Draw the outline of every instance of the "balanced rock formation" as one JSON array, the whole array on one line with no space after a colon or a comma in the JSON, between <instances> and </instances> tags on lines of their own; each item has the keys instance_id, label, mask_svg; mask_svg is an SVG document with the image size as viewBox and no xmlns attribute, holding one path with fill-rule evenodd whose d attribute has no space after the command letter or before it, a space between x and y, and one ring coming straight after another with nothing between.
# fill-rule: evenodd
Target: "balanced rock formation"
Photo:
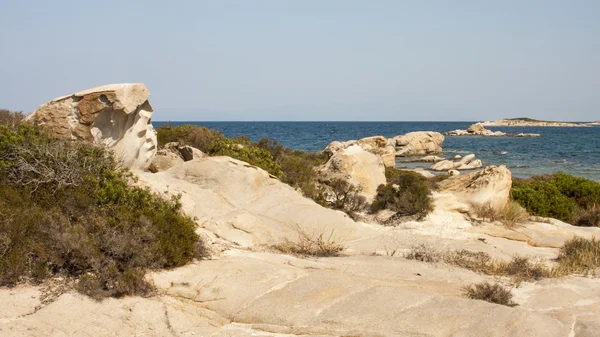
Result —
<instances>
[{"instance_id":1,"label":"balanced rock formation","mask_svg":"<svg viewBox=\"0 0 600 337\"><path fill-rule=\"evenodd\" d=\"M150 93L144 84L112 84L82 91L71 95L60 97L40 106L33 114L27 116L26 121L40 125L54 138L68 140L83 140L104 146L113 150L116 158L122 166L133 169L145 170L149 167L157 149L157 141L155 132L150 121L153 110L148 100Z\"/></svg>"},{"instance_id":2,"label":"balanced rock formation","mask_svg":"<svg viewBox=\"0 0 600 337\"><path fill-rule=\"evenodd\" d=\"M494 166L486 167L484 170L465 175L454 176L445 180L440 183L440 190L446 192L450 192L454 194L458 200L466 204L474 206L489 206L496 210L500 210L508 203L510 191L512 184L512 178L511 173L506 166L502 165L498 167Z\"/></svg>"},{"instance_id":3,"label":"balanced rock formation","mask_svg":"<svg viewBox=\"0 0 600 337\"><path fill-rule=\"evenodd\" d=\"M417 132L412 132L402 135L394 137L390 142L396 149L396 156L402 157L413 156L421 156L434 154L438 154L442 152L442 144L444 140L444 136L440 132L422 131Z\"/></svg>"},{"instance_id":4,"label":"balanced rock formation","mask_svg":"<svg viewBox=\"0 0 600 337\"><path fill-rule=\"evenodd\" d=\"M366 150L358 144L354 144L347 147L336 150L329 160L318 170L319 180L326 182L332 179L342 179L347 181L351 184L362 189L361 193L367 200L371 200L375 197L377 188L381 184L386 184L384 161L382 157Z\"/></svg>"},{"instance_id":5,"label":"balanced rock formation","mask_svg":"<svg viewBox=\"0 0 600 337\"><path fill-rule=\"evenodd\" d=\"M481 160L477 159L475 161L475 154L470 154L464 157L463 157L458 161L445 160L437 162L430 167L430 170L437 171L463 170L471 170L480 168L483 166Z\"/></svg>"}]
</instances>

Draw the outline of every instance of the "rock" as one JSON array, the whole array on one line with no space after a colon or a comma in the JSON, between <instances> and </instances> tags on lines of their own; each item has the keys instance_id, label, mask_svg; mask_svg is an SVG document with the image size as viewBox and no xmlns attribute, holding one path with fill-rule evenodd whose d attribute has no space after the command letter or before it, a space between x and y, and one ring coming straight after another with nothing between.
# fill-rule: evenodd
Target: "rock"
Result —
<instances>
[{"instance_id":1,"label":"rock","mask_svg":"<svg viewBox=\"0 0 600 337\"><path fill-rule=\"evenodd\" d=\"M402 161L404 162L428 162L433 163L446 160L447 159L436 155L428 155L430 156L418 157L410 157L409 159L405 160Z\"/></svg>"},{"instance_id":2,"label":"rock","mask_svg":"<svg viewBox=\"0 0 600 337\"><path fill-rule=\"evenodd\" d=\"M446 192L451 192L456 195L458 200L470 205L477 206L489 205L496 210L500 210L507 204L512 184L511 172L503 165L498 167L494 166L490 166L479 172L463 175L453 177L445 180L440 183L440 190Z\"/></svg>"},{"instance_id":3,"label":"rock","mask_svg":"<svg viewBox=\"0 0 600 337\"><path fill-rule=\"evenodd\" d=\"M388 144L388 139L382 136L371 136L373 137L368 137L358 140L358 144L366 150L370 148L385 148Z\"/></svg>"},{"instance_id":4,"label":"rock","mask_svg":"<svg viewBox=\"0 0 600 337\"><path fill-rule=\"evenodd\" d=\"M457 170L449 170L448 173L450 176L456 176L460 175L460 172Z\"/></svg>"},{"instance_id":5,"label":"rock","mask_svg":"<svg viewBox=\"0 0 600 337\"><path fill-rule=\"evenodd\" d=\"M448 160L441 161L436 163L430 167L430 170L437 171L462 170L471 170L481 168L482 164L481 160L474 160L475 156L474 154L469 154L461 159L460 161L456 162Z\"/></svg>"},{"instance_id":6,"label":"rock","mask_svg":"<svg viewBox=\"0 0 600 337\"><path fill-rule=\"evenodd\" d=\"M475 124L472 124L467 130L468 133L480 134L485 132L483 131L487 131L480 122Z\"/></svg>"},{"instance_id":7,"label":"rock","mask_svg":"<svg viewBox=\"0 0 600 337\"><path fill-rule=\"evenodd\" d=\"M374 136L361 139L357 141L353 140L344 142L334 141L329 144L323 151L331 157L335 153L354 145L357 145L369 152L381 157L386 168L387 167L395 167L395 154L396 152L394 147L388 144L388 139L382 136Z\"/></svg>"},{"instance_id":8,"label":"rock","mask_svg":"<svg viewBox=\"0 0 600 337\"><path fill-rule=\"evenodd\" d=\"M416 156L420 155L422 156L432 154L437 154L442 152L442 144L444 140L444 136L438 132L423 131L419 132L411 132L404 135L394 137L391 144L396 146L396 156L404 157L407 156Z\"/></svg>"},{"instance_id":9,"label":"rock","mask_svg":"<svg viewBox=\"0 0 600 337\"><path fill-rule=\"evenodd\" d=\"M463 157L462 156L458 154L454 156L453 159L455 160L459 160Z\"/></svg>"},{"instance_id":10,"label":"rock","mask_svg":"<svg viewBox=\"0 0 600 337\"><path fill-rule=\"evenodd\" d=\"M202 151L196 148L190 146L184 145L186 146L182 146L178 149L184 160L185 161L195 160L200 159L206 156Z\"/></svg>"},{"instance_id":11,"label":"rock","mask_svg":"<svg viewBox=\"0 0 600 337\"><path fill-rule=\"evenodd\" d=\"M518 134L514 136L517 137L540 137L540 134L532 133L518 133Z\"/></svg>"},{"instance_id":12,"label":"rock","mask_svg":"<svg viewBox=\"0 0 600 337\"><path fill-rule=\"evenodd\" d=\"M148 168L157 150L157 139L150 120L153 111L148 100L150 94L144 84L111 84L83 91L67 96L60 97L40 106L33 114L27 116L26 121L40 125L54 138L68 140L83 140L102 145L114 151L116 159L126 168L144 170Z\"/></svg>"},{"instance_id":13,"label":"rock","mask_svg":"<svg viewBox=\"0 0 600 337\"><path fill-rule=\"evenodd\" d=\"M174 166L178 165L184 162L184 160L179 152L175 152L169 149L162 149L158 150L149 167L149 171L154 173L157 172L165 171L169 169Z\"/></svg>"},{"instance_id":14,"label":"rock","mask_svg":"<svg viewBox=\"0 0 600 337\"><path fill-rule=\"evenodd\" d=\"M376 190L379 185L386 183L385 172L385 168L382 157L366 151L360 146L356 144L334 153L332 157L318 170L319 180L326 181L336 178L342 179L347 181L354 186L360 186L362 190L361 194L367 198L367 200L372 200L376 194Z\"/></svg>"}]
</instances>

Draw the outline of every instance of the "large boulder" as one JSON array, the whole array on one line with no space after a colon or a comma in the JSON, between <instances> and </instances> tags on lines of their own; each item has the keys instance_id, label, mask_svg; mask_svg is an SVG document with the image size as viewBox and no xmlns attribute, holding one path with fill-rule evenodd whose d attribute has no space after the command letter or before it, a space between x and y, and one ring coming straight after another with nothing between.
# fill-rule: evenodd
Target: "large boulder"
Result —
<instances>
[{"instance_id":1,"label":"large boulder","mask_svg":"<svg viewBox=\"0 0 600 337\"><path fill-rule=\"evenodd\" d=\"M484 170L465 175L454 176L445 180L440 183L440 190L444 192L450 192L456 195L457 199L461 202L475 207L482 206L489 206L496 210L501 210L508 203L512 181L511 173L506 166L502 165L498 167L494 166L486 167Z\"/></svg>"},{"instance_id":2,"label":"large boulder","mask_svg":"<svg viewBox=\"0 0 600 337\"><path fill-rule=\"evenodd\" d=\"M386 184L384 163L382 157L367 151L357 144L355 144L334 153L332 157L318 170L320 180L325 182L334 179L342 179L348 181L349 183L362 189L361 194L367 198L367 200L371 200L375 197L377 188L381 184Z\"/></svg>"},{"instance_id":3,"label":"large boulder","mask_svg":"<svg viewBox=\"0 0 600 337\"><path fill-rule=\"evenodd\" d=\"M35 112L27 117L26 121L40 125L54 138L69 140L82 140L101 145L113 150L116 158L122 166L133 169L145 170L149 167L157 149L157 141L155 132L150 121L153 110L148 100L150 93L144 84L112 84L82 91L71 95L60 97L40 106Z\"/></svg>"},{"instance_id":4,"label":"large boulder","mask_svg":"<svg viewBox=\"0 0 600 337\"><path fill-rule=\"evenodd\" d=\"M407 156L420 156L432 154L437 154L442 152L442 144L444 140L444 136L440 132L423 131L418 132L412 132L399 136L394 137L391 143L397 148L396 156L406 157Z\"/></svg>"},{"instance_id":5,"label":"large boulder","mask_svg":"<svg viewBox=\"0 0 600 337\"><path fill-rule=\"evenodd\" d=\"M364 150L379 156L383 161L385 167L395 167L395 162L396 150L394 146L390 145L388 139L382 136L374 136L363 138L357 141L356 140L352 140L344 142L334 141L329 144L323 151L323 152L328 154L330 157L337 152L345 149L353 145L358 145Z\"/></svg>"}]
</instances>

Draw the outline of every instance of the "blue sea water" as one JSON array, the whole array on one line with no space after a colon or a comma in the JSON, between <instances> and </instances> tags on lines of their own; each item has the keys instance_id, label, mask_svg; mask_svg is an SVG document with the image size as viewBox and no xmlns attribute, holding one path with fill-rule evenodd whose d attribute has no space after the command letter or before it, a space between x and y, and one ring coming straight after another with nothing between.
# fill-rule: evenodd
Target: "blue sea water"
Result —
<instances>
[{"instance_id":1,"label":"blue sea water","mask_svg":"<svg viewBox=\"0 0 600 337\"><path fill-rule=\"evenodd\" d=\"M478 159L482 159L484 166L506 164L516 177L524 177L561 171L595 180L600 182L600 127L579 128L559 127L488 127L494 131L539 133L542 137L532 138L498 137L446 137L443 146L443 155L450 158L457 154L465 155L473 152ZM247 136L256 141L262 137L276 139L286 146L295 149L310 151L320 151L333 140L344 141L378 135L391 137L413 131L433 131L444 132L457 129L466 129L474 122L171 122L172 125L189 124L201 125L218 130L228 137ZM397 158L397 166L428 167L427 163L404 163L402 158ZM152 123L156 128L166 122L156 122Z\"/></svg>"}]
</instances>

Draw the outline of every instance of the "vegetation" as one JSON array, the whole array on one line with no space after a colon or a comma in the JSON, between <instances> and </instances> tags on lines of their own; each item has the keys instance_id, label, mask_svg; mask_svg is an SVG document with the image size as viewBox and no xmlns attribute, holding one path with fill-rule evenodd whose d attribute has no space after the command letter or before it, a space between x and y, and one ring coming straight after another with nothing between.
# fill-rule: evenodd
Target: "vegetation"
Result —
<instances>
[{"instance_id":1,"label":"vegetation","mask_svg":"<svg viewBox=\"0 0 600 337\"><path fill-rule=\"evenodd\" d=\"M283 244L274 245L273 248L282 253L302 256L325 257L337 256L344 250L344 246L337 242L334 237L334 233L333 229L327 237L322 233L318 235L308 233L298 226L297 225L298 237L298 241L292 241L286 240Z\"/></svg>"},{"instance_id":2,"label":"vegetation","mask_svg":"<svg viewBox=\"0 0 600 337\"><path fill-rule=\"evenodd\" d=\"M517 283L524 281L531 281L554 275L552 271L540 263L536 263L525 257L515 256L510 262L492 259L488 254L481 252L473 252L466 250L439 252L425 245L421 244L413 247L404 257L408 259L416 260L426 262L442 262L462 268L468 269L478 273L496 276L507 276Z\"/></svg>"},{"instance_id":3,"label":"vegetation","mask_svg":"<svg viewBox=\"0 0 600 337\"><path fill-rule=\"evenodd\" d=\"M375 213L383 209L388 209L396 212L396 216L412 216L425 217L433 208L433 203L431 197L432 183L426 178L415 172L386 168L387 184L378 186L376 198L371 206L371 212Z\"/></svg>"},{"instance_id":4,"label":"vegetation","mask_svg":"<svg viewBox=\"0 0 600 337\"><path fill-rule=\"evenodd\" d=\"M576 237L566 242L562 247L561 247L557 261L559 266L555 269L554 273L558 275L579 274L585 274L591 272L600 267L600 241L593 238L591 239L587 239Z\"/></svg>"},{"instance_id":5,"label":"vegetation","mask_svg":"<svg viewBox=\"0 0 600 337\"><path fill-rule=\"evenodd\" d=\"M511 192L512 198L534 215L538 216L555 218L579 226L600 226L600 212L597 207L600 203L600 183L587 179L573 176L560 172L553 175L536 176L528 179L515 179Z\"/></svg>"},{"instance_id":6,"label":"vegetation","mask_svg":"<svg viewBox=\"0 0 600 337\"><path fill-rule=\"evenodd\" d=\"M356 216L356 212L363 210L366 206L366 198L359 194L362 190L360 187L356 187L345 180L341 179L334 179L327 184L330 188L328 194L327 203L331 208L344 211L354 219Z\"/></svg>"},{"instance_id":7,"label":"vegetation","mask_svg":"<svg viewBox=\"0 0 600 337\"><path fill-rule=\"evenodd\" d=\"M163 146L170 142L178 142L183 145L188 145L197 148L211 156L224 155L241 160L265 170L290 185L301 190L305 196L309 197L321 204L326 204L323 193L315 183L315 167L325 162L328 157L324 154L293 150L285 147L276 140L262 138L257 142L253 142L247 137L227 138L218 131L194 125L183 125L175 127L167 123L156 130L159 146Z\"/></svg>"},{"instance_id":8,"label":"vegetation","mask_svg":"<svg viewBox=\"0 0 600 337\"><path fill-rule=\"evenodd\" d=\"M518 305L512 301L513 296L511 292L498 284L493 284L486 282L482 283L474 284L470 286L463 288L464 295L468 298L471 299L481 300L496 304L499 304L511 307Z\"/></svg>"},{"instance_id":9,"label":"vegetation","mask_svg":"<svg viewBox=\"0 0 600 337\"><path fill-rule=\"evenodd\" d=\"M0 109L0 125L13 128L14 127L15 127L22 121L25 116L20 112L16 112L5 109Z\"/></svg>"},{"instance_id":10,"label":"vegetation","mask_svg":"<svg viewBox=\"0 0 600 337\"><path fill-rule=\"evenodd\" d=\"M206 253L201 241L195 231L195 222L180 213L180 205L177 198L167 201L145 189L130 186L133 176L126 171L118 169L110 152L85 143L50 140L36 127L2 122L0 126L0 285L11 286L21 282L39 282L54 276L61 276L76 280L76 288L83 293L98 299L109 296L140 295L148 294L153 287L144 280L144 273L150 269L178 267Z\"/></svg>"},{"instance_id":11,"label":"vegetation","mask_svg":"<svg viewBox=\"0 0 600 337\"><path fill-rule=\"evenodd\" d=\"M511 200L500 210L495 209L491 204L487 203L482 205L478 205L474 207L475 213L485 221L489 221L491 222L498 221L502 222L505 226L510 228L528 221L530 216L524 208L516 202Z\"/></svg>"}]
</instances>

